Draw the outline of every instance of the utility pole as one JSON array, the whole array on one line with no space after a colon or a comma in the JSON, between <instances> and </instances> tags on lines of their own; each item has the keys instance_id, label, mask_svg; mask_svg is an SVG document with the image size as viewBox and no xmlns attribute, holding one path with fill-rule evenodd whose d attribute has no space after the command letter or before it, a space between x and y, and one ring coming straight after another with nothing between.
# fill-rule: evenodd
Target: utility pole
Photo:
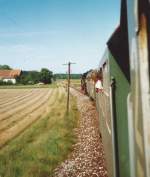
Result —
<instances>
[{"instance_id":1,"label":"utility pole","mask_svg":"<svg viewBox=\"0 0 150 177\"><path fill-rule=\"evenodd\" d=\"M70 97L70 76L71 66L72 64L76 64L77 63L68 62L67 64L63 64L63 65L67 65L68 67L68 79L67 92L67 115L69 113L69 109Z\"/></svg>"}]
</instances>

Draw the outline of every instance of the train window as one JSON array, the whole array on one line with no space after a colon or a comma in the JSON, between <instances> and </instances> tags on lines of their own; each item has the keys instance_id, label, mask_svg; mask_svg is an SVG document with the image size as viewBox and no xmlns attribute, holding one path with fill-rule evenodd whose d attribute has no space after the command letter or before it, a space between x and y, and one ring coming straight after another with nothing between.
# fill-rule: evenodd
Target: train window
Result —
<instances>
[{"instance_id":1,"label":"train window","mask_svg":"<svg viewBox=\"0 0 150 177\"><path fill-rule=\"evenodd\" d=\"M103 67L104 69L106 65L106 61L103 65Z\"/></svg>"},{"instance_id":2,"label":"train window","mask_svg":"<svg viewBox=\"0 0 150 177\"><path fill-rule=\"evenodd\" d=\"M107 62L108 60L103 64L103 85L104 89L108 94L109 92L109 77L108 64Z\"/></svg>"},{"instance_id":3,"label":"train window","mask_svg":"<svg viewBox=\"0 0 150 177\"><path fill-rule=\"evenodd\" d=\"M99 74L98 78L99 76L99 78L102 82L103 85L103 73L102 68L100 68L98 76Z\"/></svg>"}]
</instances>

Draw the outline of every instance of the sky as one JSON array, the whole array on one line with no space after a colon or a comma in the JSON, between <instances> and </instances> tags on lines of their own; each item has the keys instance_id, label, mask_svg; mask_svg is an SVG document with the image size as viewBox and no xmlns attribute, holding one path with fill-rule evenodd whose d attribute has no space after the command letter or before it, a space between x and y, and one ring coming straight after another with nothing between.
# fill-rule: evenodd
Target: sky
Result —
<instances>
[{"instance_id":1,"label":"sky","mask_svg":"<svg viewBox=\"0 0 150 177\"><path fill-rule=\"evenodd\" d=\"M106 47L106 43L113 32L119 23L120 15L120 0L0 0L0 64L9 64L13 69L32 70L39 70L45 67L56 73L66 73L67 69L63 64L69 61L77 63L72 66L71 73L82 73L90 69L97 68Z\"/></svg>"}]
</instances>

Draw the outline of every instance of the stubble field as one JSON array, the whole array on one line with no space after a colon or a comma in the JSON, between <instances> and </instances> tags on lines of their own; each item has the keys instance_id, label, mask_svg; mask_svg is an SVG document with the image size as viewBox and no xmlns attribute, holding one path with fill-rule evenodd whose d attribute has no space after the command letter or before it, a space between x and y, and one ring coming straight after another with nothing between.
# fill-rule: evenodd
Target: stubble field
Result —
<instances>
[{"instance_id":1,"label":"stubble field","mask_svg":"<svg viewBox=\"0 0 150 177\"><path fill-rule=\"evenodd\" d=\"M50 88L22 89L1 89L0 92L0 177L18 177L25 176L23 177L31 176L29 177L35 176L39 177L50 176L52 175L54 169L60 161L64 160L69 151L72 149L72 145L75 141L75 137L73 131L73 127L77 126L78 112L76 106L76 102L74 98L71 98L71 108L69 116L66 115L66 93L64 88L60 86Z\"/></svg>"}]
</instances>

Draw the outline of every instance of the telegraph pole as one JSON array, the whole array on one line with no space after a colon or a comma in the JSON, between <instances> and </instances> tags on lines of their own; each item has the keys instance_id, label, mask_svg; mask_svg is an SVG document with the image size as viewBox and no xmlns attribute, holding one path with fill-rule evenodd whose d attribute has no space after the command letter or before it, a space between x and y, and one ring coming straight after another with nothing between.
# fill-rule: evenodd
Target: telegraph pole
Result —
<instances>
[{"instance_id":1,"label":"telegraph pole","mask_svg":"<svg viewBox=\"0 0 150 177\"><path fill-rule=\"evenodd\" d=\"M72 64L76 64L77 63L68 62L67 64L63 64L63 65L67 65L68 67L68 79L67 92L67 115L69 113L69 109L70 97L70 76L71 66Z\"/></svg>"}]
</instances>

